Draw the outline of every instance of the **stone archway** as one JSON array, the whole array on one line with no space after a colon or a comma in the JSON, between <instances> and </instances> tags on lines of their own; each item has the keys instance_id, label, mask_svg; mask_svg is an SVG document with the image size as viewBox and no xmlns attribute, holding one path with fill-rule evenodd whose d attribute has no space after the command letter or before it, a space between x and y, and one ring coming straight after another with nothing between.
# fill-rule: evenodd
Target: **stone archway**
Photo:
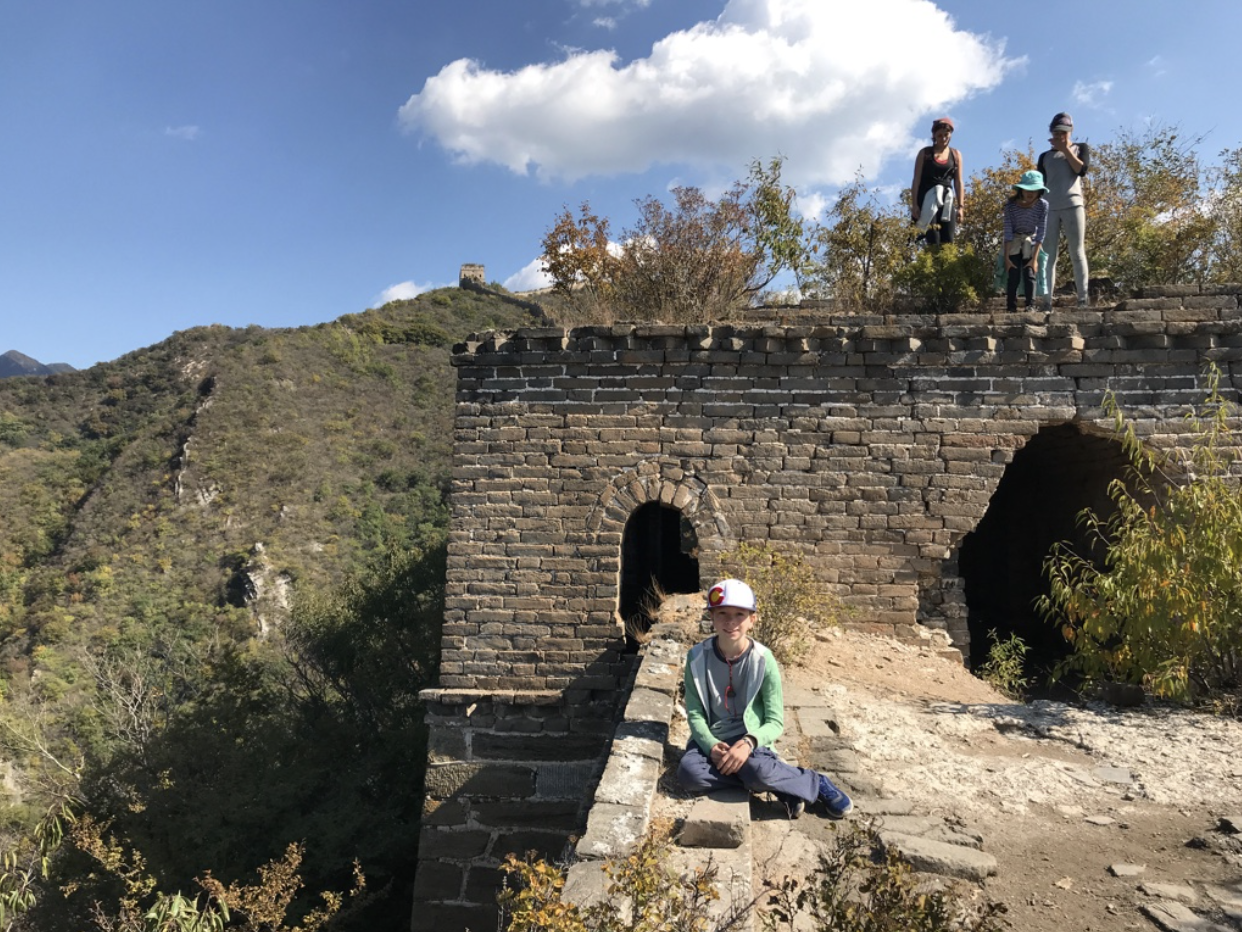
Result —
<instances>
[{"instance_id":1,"label":"stone archway","mask_svg":"<svg viewBox=\"0 0 1242 932\"><path fill-rule=\"evenodd\" d=\"M615 602L618 622L623 625L627 619L642 613L643 600L653 590L652 579L668 592L693 592L700 588L699 569L701 559L713 564L721 553L731 546L732 534L713 494L702 480L686 471L681 461L654 457L616 475L603 491L587 519L586 529L597 555L591 565L616 579Z\"/></svg>"},{"instance_id":2,"label":"stone archway","mask_svg":"<svg viewBox=\"0 0 1242 932\"><path fill-rule=\"evenodd\" d=\"M618 609L629 633L633 630L647 630L652 620L648 612L658 593L693 593L701 590L699 570L697 536L692 525L676 509L658 502L647 502L636 509L627 521L622 540Z\"/></svg>"},{"instance_id":3,"label":"stone archway","mask_svg":"<svg viewBox=\"0 0 1242 932\"><path fill-rule=\"evenodd\" d=\"M1028 676L1041 684L1054 664L1068 654L1069 648L1058 627L1043 620L1034 609L1034 600L1047 591L1042 564L1054 542L1070 541L1080 554L1086 554L1091 546L1076 518L1087 506L1103 518L1112 513L1113 505L1107 494L1110 482L1123 476L1128 459L1115 439L1084 432L1078 425L1067 423L1041 429L1013 458L996 489L982 520L963 540L957 555L960 575L964 583L972 669L986 661L992 630L1003 640L1015 633L1028 645Z\"/></svg>"}]
</instances>

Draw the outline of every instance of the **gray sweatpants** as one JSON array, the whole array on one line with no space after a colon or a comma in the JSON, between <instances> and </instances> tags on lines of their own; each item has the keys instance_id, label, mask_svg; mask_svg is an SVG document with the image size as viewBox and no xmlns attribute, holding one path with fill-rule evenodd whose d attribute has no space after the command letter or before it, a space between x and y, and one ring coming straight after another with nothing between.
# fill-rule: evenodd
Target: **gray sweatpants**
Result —
<instances>
[{"instance_id":1,"label":"gray sweatpants","mask_svg":"<svg viewBox=\"0 0 1242 932\"><path fill-rule=\"evenodd\" d=\"M1079 303L1085 303L1088 299L1088 264L1085 249L1085 208L1081 205L1075 207L1049 210L1043 247L1047 254L1047 293L1050 301L1055 289L1055 269L1061 231L1064 230L1072 266Z\"/></svg>"},{"instance_id":2,"label":"gray sweatpants","mask_svg":"<svg viewBox=\"0 0 1242 932\"><path fill-rule=\"evenodd\" d=\"M683 788L693 793L703 793L719 789L743 787L751 793L767 792L780 793L800 798L809 804L818 799L819 775L816 771L791 765L781 760L773 750L763 747L757 748L738 772L727 776L719 772L696 743L691 742L681 760L678 771L678 780Z\"/></svg>"}]
</instances>

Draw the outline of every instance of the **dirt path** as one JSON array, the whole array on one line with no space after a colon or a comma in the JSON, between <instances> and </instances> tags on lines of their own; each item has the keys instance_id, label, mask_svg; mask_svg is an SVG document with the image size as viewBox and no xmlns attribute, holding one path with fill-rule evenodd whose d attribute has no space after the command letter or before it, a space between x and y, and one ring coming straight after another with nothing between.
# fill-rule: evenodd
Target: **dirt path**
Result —
<instances>
[{"instance_id":1,"label":"dirt path","mask_svg":"<svg viewBox=\"0 0 1242 932\"><path fill-rule=\"evenodd\" d=\"M1242 723L1157 706L1122 712L1102 705L1079 707L1043 701L1028 705L1014 704L941 654L933 641L918 647L851 632L833 631L819 637L807 662L789 671L790 679L828 695L855 750L889 793L912 801L921 812L947 817L984 836L984 848L999 860L999 874L984 885L987 896L1006 902L1014 929L1055 932L1157 928L1139 909L1160 901L1142 890L1156 884L1189 886L1190 891L1172 891L1203 912L1211 911L1205 885L1242 885L1242 836L1226 830L1230 821L1242 830ZM807 819L797 825L812 838L828 828Z\"/></svg>"}]
</instances>

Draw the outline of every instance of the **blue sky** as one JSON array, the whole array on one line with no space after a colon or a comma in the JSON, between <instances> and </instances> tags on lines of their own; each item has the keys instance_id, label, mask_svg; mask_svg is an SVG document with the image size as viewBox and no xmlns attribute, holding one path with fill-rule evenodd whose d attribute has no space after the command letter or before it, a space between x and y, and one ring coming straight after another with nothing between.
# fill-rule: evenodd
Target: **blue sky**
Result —
<instances>
[{"instance_id":1,"label":"blue sky","mask_svg":"<svg viewBox=\"0 0 1242 932\"><path fill-rule=\"evenodd\" d=\"M815 215L860 167L871 182L897 187L910 183L912 156L936 115L952 114L968 171L997 162L1005 145L1043 147L1049 117L1062 108L1074 114L1080 139L1103 141L1154 121L1206 136L1204 155L1242 145L1242 112L1234 98L1242 5L1234 0L1153 4L1052 0L1033 6L966 0L456 0L452 3L367 0L0 0L0 348L82 368L161 341L175 331L212 323L282 327L316 323L455 281L462 262L483 262L489 278L516 288L536 286L540 239L562 207L588 200L620 230L634 221L633 200L684 183L716 192L745 174L748 160L782 154L805 211Z\"/></svg>"}]
</instances>

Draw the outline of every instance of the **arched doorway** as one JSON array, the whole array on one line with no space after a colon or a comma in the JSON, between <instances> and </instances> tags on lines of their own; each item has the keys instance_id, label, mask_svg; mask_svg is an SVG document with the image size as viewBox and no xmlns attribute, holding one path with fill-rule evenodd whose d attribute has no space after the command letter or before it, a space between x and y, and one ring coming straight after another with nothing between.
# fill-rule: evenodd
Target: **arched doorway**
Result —
<instances>
[{"instance_id":1,"label":"arched doorway","mask_svg":"<svg viewBox=\"0 0 1242 932\"><path fill-rule=\"evenodd\" d=\"M618 610L627 628L627 641L630 630L645 631L653 621L647 612L654 605L657 590L667 593L693 593L701 590L697 555L698 542L693 526L677 509L658 502L648 502L635 509L626 523L622 539L619 603Z\"/></svg>"},{"instance_id":2,"label":"arched doorway","mask_svg":"<svg viewBox=\"0 0 1242 932\"><path fill-rule=\"evenodd\" d=\"M1005 472L981 522L960 544L959 565L967 602L971 668L978 669L986 660L991 642L988 635L993 629L1001 641L1016 633L1028 646L1027 675L1034 687L1043 686L1052 667L1069 653L1069 646L1057 626L1049 624L1036 613L1033 601L1048 590L1042 565L1054 542L1070 541L1077 553L1086 556L1090 545L1076 518L1087 507L1104 519L1115 509L1107 493L1111 481L1122 476L1129 461L1117 440L1084 433L1071 423L1041 429L1015 457ZM1091 554L1098 562L1104 555L1098 544Z\"/></svg>"}]
</instances>

